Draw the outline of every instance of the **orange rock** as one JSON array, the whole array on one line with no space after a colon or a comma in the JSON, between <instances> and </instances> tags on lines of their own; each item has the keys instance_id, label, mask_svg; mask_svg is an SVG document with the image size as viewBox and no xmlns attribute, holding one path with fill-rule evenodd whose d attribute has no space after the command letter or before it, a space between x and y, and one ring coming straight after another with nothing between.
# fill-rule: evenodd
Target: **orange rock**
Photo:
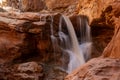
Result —
<instances>
[{"instance_id":1,"label":"orange rock","mask_svg":"<svg viewBox=\"0 0 120 80\"><path fill-rule=\"evenodd\" d=\"M120 47L119 43L120 45L120 32L119 27L120 29L120 22L119 24L120 20L120 16L119 18L120 14L120 10L119 12L120 6L120 2L115 2L110 6L112 6L112 10L110 14L112 15L112 20L115 27L115 30L114 35L111 41L105 49L103 53L103 56L106 57L116 58L120 58L120 52L119 54Z\"/></svg>"},{"instance_id":2,"label":"orange rock","mask_svg":"<svg viewBox=\"0 0 120 80\"><path fill-rule=\"evenodd\" d=\"M96 58L94 59L93 59L88 62L82 66L78 69L77 69L65 78L65 80L119 80L120 76L120 59L116 59L104 58Z\"/></svg>"}]
</instances>

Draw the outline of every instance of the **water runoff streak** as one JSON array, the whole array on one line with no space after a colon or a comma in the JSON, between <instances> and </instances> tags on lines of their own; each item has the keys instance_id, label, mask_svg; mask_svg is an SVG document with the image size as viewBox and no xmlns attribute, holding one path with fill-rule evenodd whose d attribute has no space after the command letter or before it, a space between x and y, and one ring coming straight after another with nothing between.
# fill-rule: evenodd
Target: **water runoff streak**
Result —
<instances>
[{"instance_id":1,"label":"water runoff streak","mask_svg":"<svg viewBox=\"0 0 120 80\"><path fill-rule=\"evenodd\" d=\"M80 35L81 35L81 37L80 37L81 39L80 39L80 42L79 43L74 28L69 18L66 16L62 15L60 19L60 22L59 22L59 31L58 31L59 41L60 41L60 43L59 46L62 51L63 55L65 55L67 53L69 55L69 61L67 66L66 72L71 73L74 69L78 68L81 65L85 63L85 60L86 60L86 56L89 53L90 49L89 50L88 53L85 52L85 50L87 51L88 50L88 47L91 47L90 45L91 45L91 43L90 44L88 44L90 40L87 41L87 39L91 39L86 37L90 37L90 30L85 30L88 31L86 34L88 35L83 35L83 36L87 36L85 37L86 41L84 41L84 39L81 38L84 38L84 37L82 37L82 34L83 32L82 32L83 30L81 30ZM51 23L51 41L52 41L52 43L54 45L53 47L55 49L55 45L54 44L57 44L58 47L58 41L57 38L54 36L54 34L53 34L53 27ZM79 25L80 27L86 27L85 29L90 29L90 28L87 28L87 27L90 27L88 26L88 22L87 21L84 23L83 24L87 24L84 26L81 25L82 24L80 20L84 20L79 18L78 20L79 21ZM64 24L67 25L65 26L67 29L68 32L67 34L62 31L62 27L64 27L63 23ZM65 59L64 59L64 56L62 56L64 60L63 61L64 61ZM88 45L86 46L86 44ZM83 48L86 48L86 49ZM55 52L54 53L55 54ZM85 55L85 54L87 54ZM64 64L64 62L63 63ZM83 21L84 22L84 21ZM87 42L86 41L87 41ZM55 50L54 50L55 51Z\"/></svg>"},{"instance_id":2,"label":"water runoff streak","mask_svg":"<svg viewBox=\"0 0 120 80\"><path fill-rule=\"evenodd\" d=\"M82 49L82 53L83 53L86 61L90 59L91 55L91 51L92 45L91 36L90 31L91 33L90 29L91 30L89 25L88 24L88 18L86 16L82 15L80 16L78 16L77 19L77 27L81 28L80 29L79 33L80 31L79 35L80 33L80 39L79 44L80 42L80 48Z\"/></svg>"}]
</instances>

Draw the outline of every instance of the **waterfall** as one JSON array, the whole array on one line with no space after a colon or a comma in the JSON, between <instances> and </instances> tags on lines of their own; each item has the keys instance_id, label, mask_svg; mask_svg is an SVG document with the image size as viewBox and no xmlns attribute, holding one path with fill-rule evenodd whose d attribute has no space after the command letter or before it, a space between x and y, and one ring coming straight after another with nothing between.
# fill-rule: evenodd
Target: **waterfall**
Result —
<instances>
[{"instance_id":1,"label":"waterfall","mask_svg":"<svg viewBox=\"0 0 120 80\"><path fill-rule=\"evenodd\" d=\"M50 16L51 20L50 28L51 30L50 29L51 35L52 36L50 36L52 44L54 57L55 64L56 66L56 51L58 47L58 41L56 37L54 35L53 22L53 16Z\"/></svg>"},{"instance_id":2,"label":"waterfall","mask_svg":"<svg viewBox=\"0 0 120 80\"><path fill-rule=\"evenodd\" d=\"M90 31L90 27L88 25L88 20L87 22L86 18L79 17L77 21L78 21L78 26L80 29L80 38L79 42L80 41L79 43L78 40L73 26L70 20L67 16L62 15L60 18L59 25L58 37L57 38L54 34L53 27L53 18L51 17L52 18L51 23L51 39L54 51L54 58L55 56L56 48L59 48L62 52L63 56L62 57L63 61L63 65L61 66L65 69L66 69L66 72L70 73L75 69L79 67L81 65L85 63L85 59L86 61L90 55L91 50L91 46ZM65 60L68 60L64 58L66 57L63 55L68 54L69 56L69 61L67 65L67 69L65 68L64 68ZM62 27L66 27L68 32L69 33L65 33L63 30L62 32ZM58 45L58 40L60 41ZM64 24L66 25L63 25Z\"/></svg>"},{"instance_id":3,"label":"waterfall","mask_svg":"<svg viewBox=\"0 0 120 80\"><path fill-rule=\"evenodd\" d=\"M58 33L60 41L60 46L62 50L69 49L70 49L71 44L69 38L69 36L62 31L63 18L61 17L60 16L59 28L59 32Z\"/></svg>"},{"instance_id":4,"label":"waterfall","mask_svg":"<svg viewBox=\"0 0 120 80\"><path fill-rule=\"evenodd\" d=\"M90 32L90 26L88 24L88 20L86 16L82 15L80 16L78 16L77 19L77 27L81 28L80 29L79 33L80 31L79 35L80 33L80 47L82 50L82 54L83 52L86 62L91 56L91 48L92 44Z\"/></svg>"},{"instance_id":5,"label":"waterfall","mask_svg":"<svg viewBox=\"0 0 120 80\"><path fill-rule=\"evenodd\" d=\"M79 45L75 32L72 24L70 20L67 16L62 16L66 24L68 31L71 41L72 48L70 49L72 50L66 50L69 54L70 58L68 66L68 73L72 72L73 70L77 68L81 65L85 63L85 60L81 50L79 46Z\"/></svg>"}]
</instances>

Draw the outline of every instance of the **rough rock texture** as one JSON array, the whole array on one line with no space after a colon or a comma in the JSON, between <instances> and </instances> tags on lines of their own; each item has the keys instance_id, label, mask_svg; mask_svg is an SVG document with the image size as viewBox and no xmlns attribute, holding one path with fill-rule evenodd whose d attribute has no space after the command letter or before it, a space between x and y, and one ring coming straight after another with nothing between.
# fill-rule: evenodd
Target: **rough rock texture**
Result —
<instances>
[{"instance_id":1,"label":"rough rock texture","mask_svg":"<svg viewBox=\"0 0 120 80\"><path fill-rule=\"evenodd\" d=\"M27 12L23 13L13 12L6 12L2 13L1 11L0 16L0 59L0 79L3 80L44 80L51 80L56 79L63 80L65 76L67 73L63 70L57 67L62 63L60 59L61 55L59 51L55 52L57 53L56 56L53 56L53 49L50 37L51 33L51 27L50 29L51 19L55 20L54 21L54 32L55 34L58 30L58 27L60 14L56 13L51 13L53 14L47 13L37 13ZM41 66L42 64L43 69L41 73ZM55 63L56 65L56 66L54 65ZM57 62L54 61L56 60Z\"/></svg>"},{"instance_id":2,"label":"rough rock texture","mask_svg":"<svg viewBox=\"0 0 120 80\"><path fill-rule=\"evenodd\" d=\"M38 63L32 61L32 62L21 63L17 64L10 64L0 65L0 79L3 80L42 80L43 78L43 68L40 64L39 66Z\"/></svg>"},{"instance_id":3,"label":"rough rock texture","mask_svg":"<svg viewBox=\"0 0 120 80\"><path fill-rule=\"evenodd\" d=\"M20 9L22 11L39 11L44 9L45 7L45 2L42 0L19 0L21 1L17 0L2 0L1 3L2 6L8 6L13 8Z\"/></svg>"},{"instance_id":4,"label":"rough rock texture","mask_svg":"<svg viewBox=\"0 0 120 80\"><path fill-rule=\"evenodd\" d=\"M15 8L19 8L19 3L18 2L20 1L16 0L1 0L2 3L6 3L6 6L10 6Z\"/></svg>"},{"instance_id":5,"label":"rough rock texture","mask_svg":"<svg viewBox=\"0 0 120 80\"><path fill-rule=\"evenodd\" d=\"M89 18L91 23L94 19L99 19L103 13L103 12L106 8L109 7L110 4L113 3L114 1L117 1L117 0L109 0L109 1L99 0L98 2L97 0L84 0L84 1L83 0L79 0L79 4L78 4L78 10L77 10L77 13L79 13L79 14L87 15ZM119 0L118 1L119 1Z\"/></svg>"},{"instance_id":6,"label":"rough rock texture","mask_svg":"<svg viewBox=\"0 0 120 80\"><path fill-rule=\"evenodd\" d=\"M106 26L102 27L98 25L99 26L91 26L91 29L92 33L91 31L92 39L92 43L93 41L92 46L92 55L91 56L92 58L101 56L101 55L103 52L105 48L111 40L113 36L114 32L114 28L111 28Z\"/></svg>"},{"instance_id":7,"label":"rough rock texture","mask_svg":"<svg viewBox=\"0 0 120 80\"><path fill-rule=\"evenodd\" d=\"M51 19L51 14L48 14L49 13L42 15L44 14L34 13L29 13L31 12L23 13L10 13L4 12L6 13L0 13L0 42L0 47L1 47L0 51L1 63L2 61L4 62L13 61L13 60L18 58L22 56L24 56L23 59L26 55L26 57L30 57L27 55L35 55L39 54L40 55L40 59L38 60L42 60L45 61L45 60L49 61L48 59L51 55L51 57L53 56L49 53L53 53L53 51L51 45L50 35L51 35L50 29ZM54 16L55 22L55 24L58 19L59 21L59 14L55 13L56 14L52 14ZM56 24L53 25L57 27L55 28L59 28L56 25ZM8 56L5 55L7 54ZM58 25L58 22L57 23Z\"/></svg>"},{"instance_id":8,"label":"rough rock texture","mask_svg":"<svg viewBox=\"0 0 120 80\"><path fill-rule=\"evenodd\" d=\"M42 67L38 67L40 66L35 62L26 62L28 63L23 63L19 65L17 65L17 71L20 72L27 72L28 71L33 72L37 72L37 71L41 72L42 71Z\"/></svg>"},{"instance_id":9,"label":"rough rock texture","mask_svg":"<svg viewBox=\"0 0 120 80\"><path fill-rule=\"evenodd\" d=\"M95 51L91 54L95 55L93 57L100 55L98 56L100 56L104 49L110 41L113 35L113 31L115 27L114 23L114 19L112 17L114 16L113 11L114 10L116 10L114 9L116 8L112 9L114 4L117 3L119 6L119 0L112 0L106 1L102 0L96 1L98 0L83 0L85 1L79 0L78 9L76 11L77 14L87 15L89 18L89 20L92 32L93 40L93 51Z\"/></svg>"},{"instance_id":10,"label":"rough rock texture","mask_svg":"<svg viewBox=\"0 0 120 80\"><path fill-rule=\"evenodd\" d=\"M84 65L82 66L71 74L66 77L65 80L119 80L120 78L120 59L116 59L104 58L106 59L102 58L96 58L94 59L93 59L88 62Z\"/></svg>"},{"instance_id":11,"label":"rough rock texture","mask_svg":"<svg viewBox=\"0 0 120 80\"><path fill-rule=\"evenodd\" d=\"M45 0L45 1L47 8L52 10L57 9L65 8L69 6L78 2L77 0L60 0L62 1L58 0Z\"/></svg>"},{"instance_id":12,"label":"rough rock texture","mask_svg":"<svg viewBox=\"0 0 120 80\"><path fill-rule=\"evenodd\" d=\"M35 54L39 53L36 51L38 51L37 44L39 40L40 39L36 37L40 35L40 34L43 29L43 28L46 24L45 22L41 22L39 21L40 19L39 14L29 13L22 14L16 13L0 13L0 34L1 32L0 37L0 57L1 57L0 61L1 63L5 62L9 62L17 58L18 58L23 55Z\"/></svg>"},{"instance_id":13,"label":"rough rock texture","mask_svg":"<svg viewBox=\"0 0 120 80\"><path fill-rule=\"evenodd\" d=\"M120 25L119 20L120 22L120 16L119 18L120 14L120 10L119 12L120 8L120 2L114 2L111 6L112 8L111 13L108 15L112 15L111 20L114 22L111 24L115 25L115 30L114 35L111 41L105 49L103 53L103 56L106 57L116 58L120 58L120 52L119 54L120 47L119 42L120 44L120 30L119 32Z\"/></svg>"},{"instance_id":14,"label":"rough rock texture","mask_svg":"<svg viewBox=\"0 0 120 80\"><path fill-rule=\"evenodd\" d=\"M24 55L26 54L30 54L35 53L36 48L35 39L32 38L35 37L27 33L30 33L30 25L31 25L30 22L29 22L26 20L19 20L11 18L4 17L0 16L0 34L1 32L0 37L0 54L1 60L0 60L3 64L3 62L8 62L17 58L24 54ZM31 28L32 31L34 29L32 28Z\"/></svg>"},{"instance_id":15,"label":"rough rock texture","mask_svg":"<svg viewBox=\"0 0 120 80\"><path fill-rule=\"evenodd\" d=\"M36 12L47 10L51 12L52 11L57 12L55 11L60 12L62 12L63 14L63 12L68 15L73 14L74 10L75 11L78 1L79 0L19 0L21 1L17 0L1 0L0 6L3 7L4 6L8 6L14 8L16 9L15 10L17 11L19 10L16 10L17 9L19 9L24 12L30 11L31 13L31 11L34 12L32 11ZM14 9L9 9L12 10Z\"/></svg>"},{"instance_id":16,"label":"rough rock texture","mask_svg":"<svg viewBox=\"0 0 120 80\"><path fill-rule=\"evenodd\" d=\"M12 77L13 77L13 80L18 80L25 79L34 80L38 80L42 79L43 76L42 69L43 71L42 66L39 65L35 62L26 62L28 63L24 63L16 65L15 64L14 71L15 71Z\"/></svg>"},{"instance_id":17,"label":"rough rock texture","mask_svg":"<svg viewBox=\"0 0 120 80\"><path fill-rule=\"evenodd\" d=\"M45 4L44 0L21 0L20 10L21 9L23 11L39 11L44 9L45 8Z\"/></svg>"}]
</instances>

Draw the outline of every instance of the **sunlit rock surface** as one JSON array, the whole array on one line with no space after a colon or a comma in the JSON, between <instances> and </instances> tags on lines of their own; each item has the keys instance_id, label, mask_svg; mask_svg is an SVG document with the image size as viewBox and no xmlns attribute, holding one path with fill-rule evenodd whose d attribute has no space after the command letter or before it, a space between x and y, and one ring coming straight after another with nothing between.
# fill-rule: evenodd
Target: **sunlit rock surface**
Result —
<instances>
[{"instance_id":1,"label":"sunlit rock surface","mask_svg":"<svg viewBox=\"0 0 120 80\"><path fill-rule=\"evenodd\" d=\"M94 59L93 59L88 62L84 65L82 66L78 69L77 69L72 73L65 78L65 80L119 80L120 78L120 59L116 59L104 58L106 59L102 58L96 58Z\"/></svg>"},{"instance_id":2,"label":"sunlit rock surface","mask_svg":"<svg viewBox=\"0 0 120 80\"><path fill-rule=\"evenodd\" d=\"M120 52L119 54L120 47L119 42L120 44L119 38L120 40L120 30L119 32L120 25L119 20L120 22L120 16L119 18L120 14L120 10L119 12L120 8L120 2L114 2L111 6L112 8L111 13L108 15L111 15L111 18L112 22L111 22L115 27L114 35L111 41L105 49L103 53L104 58L105 57L116 58L120 58Z\"/></svg>"}]
</instances>

